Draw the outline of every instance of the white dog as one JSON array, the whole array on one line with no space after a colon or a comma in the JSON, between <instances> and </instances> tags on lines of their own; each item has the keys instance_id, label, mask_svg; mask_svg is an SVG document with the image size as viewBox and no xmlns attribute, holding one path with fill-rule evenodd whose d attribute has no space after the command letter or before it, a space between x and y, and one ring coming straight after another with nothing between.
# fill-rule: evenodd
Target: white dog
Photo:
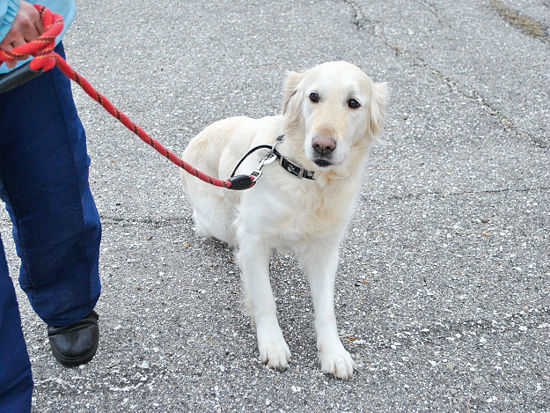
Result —
<instances>
[{"instance_id":1,"label":"white dog","mask_svg":"<svg viewBox=\"0 0 550 413\"><path fill-rule=\"evenodd\" d=\"M233 191L211 186L184 172L183 178L186 195L194 211L193 216L197 231L202 235L215 237L237 248L236 255L241 271L241 277L248 306L256 325L258 346L261 359L271 368L284 369L288 367L290 352L277 319L275 302L269 280L269 261L273 248L291 249L298 257L310 282L315 314L315 327L322 370L340 378L351 378L355 364L339 338L334 309L334 287L339 247L352 214L354 203L360 190L363 166L374 138L382 132L387 92L386 83L375 83L356 66L342 61L321 64L302 73L289 72L285 83L282 115L258 119L235 117L219 121L209 126L191 141L182 156L185 160L207 174L226 179L246 152L257 145L267 144L276 146L277 161L263 166L263 175L251 190ZM262 148L245 159L237 172L249 174L268 153L268 162L275 158L275 153Z\"/></svg>"}]
</instances>

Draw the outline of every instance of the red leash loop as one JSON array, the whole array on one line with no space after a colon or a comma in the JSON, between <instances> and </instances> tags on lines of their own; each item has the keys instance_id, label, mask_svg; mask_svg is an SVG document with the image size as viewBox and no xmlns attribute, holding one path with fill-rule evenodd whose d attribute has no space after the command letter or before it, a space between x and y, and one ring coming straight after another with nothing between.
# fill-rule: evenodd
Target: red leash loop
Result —
<instances>
[{"instance_id":1,"label":"red leash loop","mask_svg":"<svg viewBox=\"0 0 550 413\"><path fill-rule=\"evenodd\" d=\"M205 182L220 187L231 189L247 189L253 187L257 179L251 175L239 175L226 180L222 180L210 176L193 167L181 159L150 136L120 111L104 96L95 90L91 84L83 77L78 74L61 56L54 51L56 37L63 31L64 21L62 16L54 13L42 5L34 5L40 14L45 30L39 38L7 51L0 50L0 62L12 62L30 55L34 57L30 63L30 69L37 71L47 71L56 66L70 79L76 82L89 96L100 104L103 108L146 143L151 146L159 153L176 165Z\"/></svg>"},{"instance_id":2,"label":"red leash loop","mask_svg":"<svg viewBox=\"0 0 550 413\"><path fill-rule=\"evenodd\" d=\"M35 71L47 71L51 69L56 65L57 55L54 51L56 37L62 32L64 25L63 17L53 13L48 9L40 5L34 5L40 14L43 26L45 29L41 36L30 42L21 45L8 51L0 50L0 61L7 62L11 62L22 59L30 55L35 56L30 64L30 68Z\"/></svg>"}]
</instances>

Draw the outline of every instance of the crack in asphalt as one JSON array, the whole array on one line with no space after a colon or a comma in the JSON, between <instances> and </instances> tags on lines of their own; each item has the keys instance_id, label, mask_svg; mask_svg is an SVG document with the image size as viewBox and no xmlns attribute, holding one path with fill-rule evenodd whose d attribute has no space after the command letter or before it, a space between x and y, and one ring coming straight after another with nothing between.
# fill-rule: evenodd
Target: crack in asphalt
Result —
<instances>
[{"instance_id":1,"label":"crack in asphalt","mask_svg":"<svg viewBox=\"0 0 550 413\"><path fill-rule=\"evenodd\" d=\"M539 187L513 188L503 188L454 192L429 191L417 193L412 193L404 195L391 195L384 199L389 200L395 200L400 201L414 199L420 199L431 196L442 198L449 197L458 197L468 195L513 193L546 192L550 192L550 187L543 186ZM156 229L170 227L175 227L181 225L185 226L193 225L192 220L190 217L146 218L132 218L108 216L100 214L100 218L102 225L115 225L125 227L132 227L139 224L151 227ZM370 198L366 195L362 195L360 199L372 202L380 201L380 199ZM9 218L4 218L0 220L1 225L10 226L11 222Z\"/></svg>"},{"instance_id":2,"label":"crack in asphalt","mask_svg":"<svg viewBox=\"0 0 550 413\"><path fill-rule=\"evenodd\" d=\"M188 217L180 217L158 218L136 218L114 217L110 216L100 215L100 219L103 225L116 225L126 227L130 227L139 224L152 227L156 229L168 227L173 227L179 225L184 225L191 224L191 219Z\"/></svg>"},{"instance_id":3,"label":"crack in asphalt","mask_svg":"<svg viewBox=\"0 0 550 413\"><path fill-rule=\"evenodd\" d=\"M386 337L375 346L379 349L394 349L397 347L412 347L416 345L424 345L428 344L435 345L443 343L447 344L450 338L457 343L469 338L482 338L484 333L488 337L518 330L518 323L524 326L529 325L533 329L540 329L547 325L550 320L550 307L543 305L539 308L531 306L527 311L518 312L511 314L507 314L495 319L473 319L461 321L449 321L445 320L425 327L406 328L399 331L390 337ZM396 341L400 344L398 346L394 345Z\"/></svg>"},{"instance_id":4,"label":"crack in asphalt","mask_svg":"<svg viewBox=\"0 0 550 413\"><path fill-rule=\"evenodd\" d=\"M450 23L449 25L441 16L441 11L439 8L436 4L437 3L427 0L416 0L419 4L425 8L436 18L439 23L439 24L444 25L448 27L450 27Z\"/></svg>"},{"instance_id":5,"label":"crack in asphalt","mask_svg":"<svg viewBox=\"0 0 550 413\"><path fill-rule=\"evenodd\" d=\"M467 195L479 195L481 194L490 195L506 193L519 193L540 192L538 193L550 192L550 187L531 187L529 188L503 188L483 190L477 190L445 193L440 191L431 191L416 193L412 193L404 195L392 195L385 199L390 200L395 200L400 201L414 199L420 199L431 196L440 198L451 197L459 197ZM371 199L366 195L362 195L361 199L368 201L381 201L377 198Z\"/></svg>"},{"instance_id":6,"label":"crack in asphalt","mask_svg":"<svg viewBox=\"0 0 550 413\"><path fill-rule=\"evenodd\" d=\"M356 3L355 1L351 0L342 0L344 4L350 8L352 12L352 23L356 28L359 31L363 30L365 26L365 23L369 21L366 17L362 10L361 6Z\"/></svg>"},{"instance_id":7,"label":"crack in asphalt","mask_svg":"<svg viewBox=\"0 0 550 413\"><path fill-rule=\"evenodd\" d=\"M487 111L489 115L497 118L503 127L504 131L512 130L518 136L521 138L531 142L536 147L540 149L548 149L549 145L545 141L545 137L541 138L535 136L521 129L511 120L491 103L491 102L480 93L473 88L469 94L463 87L465 85L459 85L458 82L447 76L437 69L430 67L423 58L416 56L416 59L419 61L436 76L445 82L450 89L455 91L464 97L478 103Z\"/></svg>"},{"instance_id":8,"label":"crack in asphalt","mask_svg":"<svg viewBox=\"0 0 550 413\"><path fill-rule=\"evenodd\" d=\"M549 149L550 145L545 141L546 137L538 137L520 128L477 90L473 89L469 92L466 90L465 86L433 67L420 56L391 43L385 35L382 22L367 18L361 7L353 0L342 0L344 4L351 8L352 12L352 23L359 32L370 26L372 35L378 35L386 47L392 50L396 57L405 56L412 62L412 65L417 65L423 67L445 83L450 89L455 91L464 97L480 105L489 115L498 119L502 126L504 131L513 131L516 135L532 144L539 149ZM497 10L507 10L513 23L523 22L524 27L537 27L542 28L542 25L533 20L529 20L524 16L518 13L514 14L510 8L506 8L501 0L490 0L493 4L502 6ZM442 18L435 4L427 0L418 0L420 4L428 9L437 19L442 25ZM540 38L550 42L550 37L546 28L544 28L544 36ZM376 30L376 25L382 26L382 30ZM541 29L538 31L533 29L533 33L539 33ZM517 18L511 18L517 15Z\"/></svg>"},{"instance_id":9,"label":"crack in asphalt","mask_svg":"<svg viewBox=\"0 0 550 413\"><path fill-rule=\"evenodd\" d=\"M547 26L539 22L535 19L522 13L508 5L504 0L490 0L490 5L506 23L526 34L534 38L542 41L546 43L550 43L550 34ZM549 7L548 3L542 3L547 7Z\"/></svg>"},{"instance_id":10,"label":"crack in asphalt","mask_svg":"<svg viewBox=\"0 0 550 413\"><path fill-rule=\"evenodd\" d=\"M529 142L537 148L546 150L550 147L545 141L545 137L537 137L528 132L523 130L519 127L478 91L472 88L470 92L466 90L465 86L439 70L429 65L423 57L405 50L401 50L396 46L391 45L385 36L382 36L387 46L394 50L399 50L398 55L408 56L412 60L412 64L423 67L446 84L449 89L458 93L465 98L480 105L489 115L496 118L502 126L504 131L512 131L520 138Z\"/></svg>"},{"instance_id":11,"label":"crack in asphalt","mask_svg":"<svg viewBox=\"0 0 550 413\"><path fill-rule=\"evenodd\" d=\"M191 217L172 217L164 218L160 217L156 218L138 218L132 217L128 218L124 217L118 217L108 216L100 214L100 220L103 225L115 225L125 227L132 227L139 224L151 227L156 229L170 227L176 227L179 225L193 225ZM0 219L0 226L5 226L6 231L11 231L12 221L7 217Z\"/></svg>"}]
</instances>

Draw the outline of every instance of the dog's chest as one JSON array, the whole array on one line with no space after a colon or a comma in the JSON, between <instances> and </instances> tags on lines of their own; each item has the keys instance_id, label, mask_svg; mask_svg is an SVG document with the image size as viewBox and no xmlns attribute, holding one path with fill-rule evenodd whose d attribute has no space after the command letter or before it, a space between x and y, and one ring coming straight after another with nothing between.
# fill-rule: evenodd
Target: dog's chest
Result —
<instances>
[{"instance_id":1,"label":"dog's chest","mask_svg":"<svg viewBox=\"0 0 550 413\"><path fill-rule=\"evenodd\" d=\"M313 183L300 181L301 186L287 187L277 187L266 185L250 196L243 199L241 221L245 218L247 225L253 226L254 230L262 233L265 237L278 240L282 243L292 243L298 241L325 237L340 233L348 222L350 213L350 199L340 191L322 191L315 188Z\"/></svg>"},{"instance_id":2,"label":"dog's chest","mask_svg":"<svg viewBox=\"0 0 550 413\"><path fill-rule=\"evenodd\" d=\"M303 205L301 209L299 205L293 204L279 217L279 232L278 236L289 241L294 241L302 239L308 239L327 236L335 232L339 232L342 225L343 217L334 210L325 206L313 205Z\"/></svg>"}]
</instances>

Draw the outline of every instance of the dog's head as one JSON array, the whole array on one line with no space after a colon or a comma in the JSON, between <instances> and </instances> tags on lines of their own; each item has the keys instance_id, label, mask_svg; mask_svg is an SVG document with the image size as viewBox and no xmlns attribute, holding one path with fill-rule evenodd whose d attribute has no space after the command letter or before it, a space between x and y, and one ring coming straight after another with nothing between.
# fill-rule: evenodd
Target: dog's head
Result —
<instances>
[{"instance_id":1,"label":"dog's head","mask_svg":"<svg viewBox=\"0 0 550 413\"><path fill-rule=\"evenodd\" d=\"M295 139L292 143L295 147L303 145L303 156L307 163L311 163L324 170L343 164L355 149L364 148L382 131L386 104L387 88L386 83L375 83L356 66L346 62L340 61L321 64L301 73L289 72L284 87L283 114L289 139ZM303 138L302 142L295 141Z\"/></svg>"}]
</instances>

